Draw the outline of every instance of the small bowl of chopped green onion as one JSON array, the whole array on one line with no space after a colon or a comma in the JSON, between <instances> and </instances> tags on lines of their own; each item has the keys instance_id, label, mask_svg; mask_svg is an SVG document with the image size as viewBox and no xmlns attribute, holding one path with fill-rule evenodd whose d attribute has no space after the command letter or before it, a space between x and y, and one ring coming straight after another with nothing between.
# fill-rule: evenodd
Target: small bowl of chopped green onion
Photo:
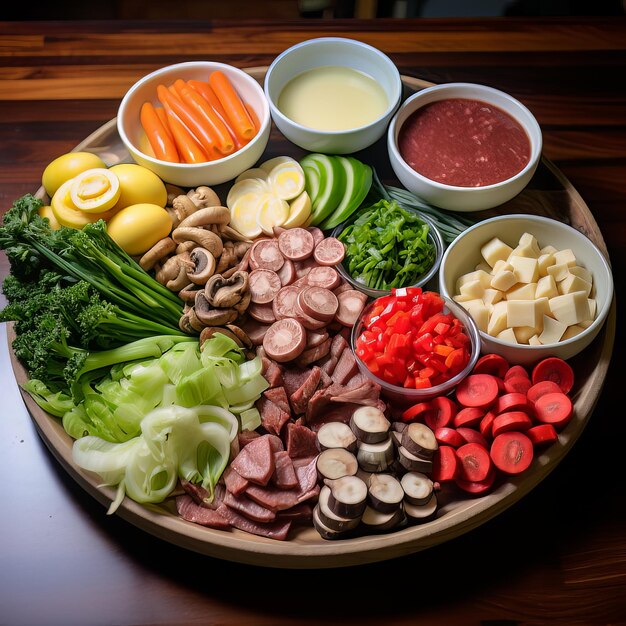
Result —
<instances>
[{"instance_id":1,"label":"small bowl of chopped green onion","mask_svg":"<svg viewBox=\"0 0 626 626\"><path fill-rule=\"evenodd\" d=\"M438 228L430 218L418 211L402 207L395 201L382 199L375 204L360 210L331 233L344 244L346 251L344 260L337 268L342 277L354 288L374 298L389 294L393 288L418 287L437 289L437 274L444 251L444 240Z\"/></svg>"}]
</instances>

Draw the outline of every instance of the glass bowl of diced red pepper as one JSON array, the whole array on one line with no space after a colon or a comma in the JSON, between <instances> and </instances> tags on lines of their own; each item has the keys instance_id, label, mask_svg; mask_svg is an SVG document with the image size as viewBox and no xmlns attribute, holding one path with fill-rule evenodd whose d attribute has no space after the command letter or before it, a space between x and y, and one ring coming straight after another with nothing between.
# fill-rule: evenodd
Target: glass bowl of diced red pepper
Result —
<instances>
[{"instance_id":1,"label":"glass bowl of diced red pepper","mask_svg":"<svg viewBox=\"0 0 626 626\"><path fill-rule=\"evenodd\" d=\"M352 331L352 345L360 371L370 379L380 385L382 395L394 405L401 407L449 393L471 372L480 355L480 336L474 320L460 305L434 291L424 291L419 287L393 289L390 294L376 299L365 307Z\"/></svg>"}]
</instances>

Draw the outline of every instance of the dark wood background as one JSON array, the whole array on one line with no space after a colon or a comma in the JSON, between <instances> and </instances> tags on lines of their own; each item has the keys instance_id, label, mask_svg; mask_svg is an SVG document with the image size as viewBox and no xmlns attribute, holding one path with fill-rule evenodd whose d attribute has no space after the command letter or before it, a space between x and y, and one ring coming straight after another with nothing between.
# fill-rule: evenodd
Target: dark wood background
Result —
<instances>
[{"instance_id":1,"label":"dark wood background","mask_svg":"<svg viewBox=\"0 0 626 626\"><path fill-rule=\"evenodd\" d=\"M435 548L398 560L340 570L296 572L238 565L190 553L148 536L105 511L67 476L44 447L28 417L6 405L0 417L0 473L5 485L0 527L0 624L449 624L626 624L626 532L624 510L624 335L619 316L614 355L606 385L593 416L573 450L547 479L515 506L473 532ZM243 67L268 65L278 53L300 40L325 35L349 36L369 43L387 52L404 74L435 82L480 82L509 92L533 110L544 132L544 154L559 167L586 201L604 235L613 265L619 310L626 262L626 17L533 19L335 20L120 22L0 22L0 207L4 212L18 195L38 189L44 166L115 116L121 98L132 83L150 71L175 62L207 58ZM11 369L4 363L2 373L8 399L14 394ZM1 257L0 278L9 270Z\"/></svg>"}]
</instances>

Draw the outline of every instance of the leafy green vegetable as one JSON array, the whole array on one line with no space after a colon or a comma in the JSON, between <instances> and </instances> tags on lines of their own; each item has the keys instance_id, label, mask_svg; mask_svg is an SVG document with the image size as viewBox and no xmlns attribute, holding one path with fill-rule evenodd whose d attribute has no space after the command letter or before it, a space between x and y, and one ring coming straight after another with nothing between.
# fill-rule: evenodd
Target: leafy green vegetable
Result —
<instances>
[{"instance_id":1,"label":"leafy green vegetable","mask_svg":"<svg viewBox=\"0 0 626 626\"><path fill-rule=\"evenodd\" d=\"M429 227L417 215L402 208L394 201L381 200L359 212L355 220L344 228L338 237L346 246L346 255L344 263L350 275L356 280L373 289L385 290L397 287L412 285L434 265L436 252L434 244L428 240Z\"/></svg>"}]
</instances>

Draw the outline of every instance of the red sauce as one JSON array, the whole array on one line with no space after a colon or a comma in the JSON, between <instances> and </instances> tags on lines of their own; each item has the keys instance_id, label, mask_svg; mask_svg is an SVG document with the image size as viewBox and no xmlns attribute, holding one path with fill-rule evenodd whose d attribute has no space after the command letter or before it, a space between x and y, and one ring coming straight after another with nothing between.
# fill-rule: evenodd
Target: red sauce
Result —
<instances>
[{"instance_id":1,"label":"red sauce","mask_svg":"<svg viewBox=\"0 0 626 626\"><path fill-rule=\"evenodd\" d=\"M444 184L465 187L476 187L498 183L519 173L529 163L531 148L530 141L524 129L512 116L495 106L478 100L452 98L431 103L419 109L409 116L399 131L398 142L400 153L409 166L425 177Z\"/></svg>"}]
</instances>

